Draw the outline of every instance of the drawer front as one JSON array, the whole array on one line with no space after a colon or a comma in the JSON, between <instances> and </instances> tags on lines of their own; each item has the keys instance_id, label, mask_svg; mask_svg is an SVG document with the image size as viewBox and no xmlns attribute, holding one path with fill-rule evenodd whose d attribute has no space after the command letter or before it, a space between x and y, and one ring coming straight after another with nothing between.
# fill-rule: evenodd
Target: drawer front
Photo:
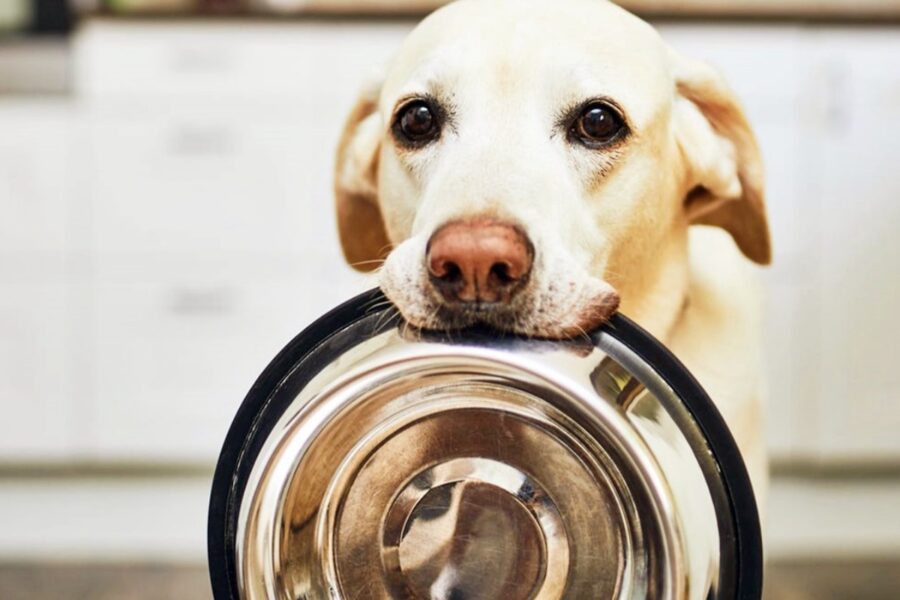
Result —
<instances>
[{"instance_id":1,"label":"drawer front","mask_svg":"<svg viewBox=\"0 0 900 600\"><path fill-rule=\"evenodd\" d=\"M820 358L819 442L823 457L830 460L898 462L900 456L900 375L895 354L900 323L900 238L896 224L900 223L900 177L897 173L897 158L900 154L900 70L887 67L886 58L900 55L900 40L893 29L823 32L820 41L823 51L822 78L828 105L822 116L821 153L822 192L814 199L821 207L821 235L818 258L821 289L819 318L822 344L816 353Z\"/></svg>"},{"instance_id":2,"label":"drawer front","mask_svg":"<svg viewBox=\"0 0 900 600\"><path fill-rule=\"evenodd\" d=\"M256 377L286 342L317 316L361 287L348 271L342 278L334 268L304 280L269 279L251 282L251 278L185 280L174 282L102 282L98 285L95 312L95 344L94 397L89 438L91 450L95 456L129 460L209 464L215 459L232 417Z\"/></svg>"},{"instance_id":3,"label":"drawer front","mask_svg":"<svg viewBox=\"0 0 900 600\"><path fill-rule=\"evenodd\" d=\"M355 72L354 65L364 64L368 69L379 66L398 45L411 26L386 24L376 27L340 23L331 25L261 23L257 24L197 23L181 26L170 23L97 21L86 24L75 38L76 63L84 66L76 75L76 88L82 96L93 99L121 96L141 97L147 95L181 96L204 95L212 98L233 97L303 96L313 87Z\"/></svg>"},{"instance_id":4,"label":"drawer front","mask_svg":"<svg viewBox=\"0 0 900 600\"><path fill-rule=\"evenodd\" d=\"M0 404L3 414L0 420L0 455L3 460L30 460L41 461L67 458L73 450L78 400L72 382L72 349L69 345L68 316L71 304L71 292L64 283L33 283L17 284L1 281L0 286Z\"/></svg>"},{"instance_id":5,"label":"drawer front","mask_svg":"<svg viewBox=\"0 0 900 600\"><path fill-rule=\"evenodd\" d=\"M68 239L69 206L74 204L73 189L70 173L72 168L71 137L71 112L65 105L54 103L30 103L5 101L0 103L0 220L0 257L30 257L34 259L61 263Z\"/></svg>"},{"instance_id":6,"label":"drawer front","mask_svg":"<svg viewBox=\"0 0 900 600\"><path fill-rule=\"evenodd\" d=\"M237 108L203 113L192 110L161 111L142 118L128 112L96 115L93 128L93 164L95 229L94 244L99 255L121 256L146 254L194 256L240 255L245 256L299 255L305 248L303 240L323 226L333 228L331 197L312 197L307 193L314 166L307 157L323 150L309 146L293 112L262 118Z\"/></svg>"}]
</instances>

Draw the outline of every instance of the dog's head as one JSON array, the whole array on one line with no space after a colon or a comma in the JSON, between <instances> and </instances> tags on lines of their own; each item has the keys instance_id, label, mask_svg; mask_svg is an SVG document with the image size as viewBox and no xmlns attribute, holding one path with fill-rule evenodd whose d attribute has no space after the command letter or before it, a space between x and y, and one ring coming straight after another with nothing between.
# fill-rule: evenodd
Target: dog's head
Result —
<instances>
[{"instance_id":1,"label":"dog's head","mask_svg":"<svg viewBox=\"0 0 900 600\"><path fill-rule=\"evenodd\" d=\"M381 82L365 90L350 117L340 144L336 173L337 214L345 258L361 271L379 267L381 288L412 324L427 328L453 328L481 322L532 336L565 337L596 326L621 304L654 303L643 296L679 292L651 284L684 259L688 224L701 223L725 227L747 258L766 264L770 256L759 155L752 133L733 95L713 69L679 56L646 23L604 0L461 0L429 16L406 40Z\"/></svg>"}]
</instances>

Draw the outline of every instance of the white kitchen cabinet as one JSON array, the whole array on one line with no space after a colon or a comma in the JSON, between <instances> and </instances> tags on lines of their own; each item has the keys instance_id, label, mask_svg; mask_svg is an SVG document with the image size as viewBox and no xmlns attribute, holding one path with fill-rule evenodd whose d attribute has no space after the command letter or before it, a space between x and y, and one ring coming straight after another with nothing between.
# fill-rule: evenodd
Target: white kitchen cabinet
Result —
<instances>
[{"instance_id":1,"label":"white kitchen cabinet","mask_svg":"<svg viewBox=\"0 0 900 600\"><path fill-rule=\"evenodd\" d=\"M144 255L177 256L186 261L214 256L301 257L305 247L303 242L331 208L328 198L303 198L311 176L307 156L309 139L303 134L300 112L268 107L263 113L248 106L236 105L204 110L197 107L159 108L148 113L129 107L116 110L109 107L92 111L93 162L94 248L102 267L109 261Z\"/></svg>"},{"instance_id":2,"label":"white kitchen cabinet","mask_svg":"<svg viewBox=\"0 0 900 600\"><path fill-rule=\"evenodd\" d=\"M0 100L0 415L0 461L19 460L34 462L68 459L74 450L75 437L73 430L77 393L74 374L71 316L75 310L75 280L72 232L75 227L69 211L75 205L71 187L71 109L66 103L50 100L27 102L20 99Z\"/></svg>"},{"instance_id":3,"label":"white kitchen cabinet","mask_svg":"<svg viewBox=\"0 0 900 600\"><path fill-rule=\"evenodd\" d=\"M70 234L69 209L71 205L72 110L68 103L51 100L27 101L0 97L0 230L0 261L15 261L30 260L34 268L50 269L58 274L62 267ZM5 266L0 262L0 270Z\"/></svg>"},{"instance_id":4,"label":"white kitchen cabinet","mask_svg":"<svg viewBox=\"0 0 900 600\"><path fill-rule=\"evenodd\" d=\"M205 463L215 459L231 418L256 377L277 352L299 331L327 309L363 288L352 285L353 277L339 267L310 274L299 268L295 277L285 278L262 269L242 272L224 265L217 269L170 272L162 279L147 279L143 273L117 276L97 283L94 307L94 387L90 406L89 455L97 459Z\"/></svg>"},{"instance_id":5,"label":"white kitchen cabinet","mask_svg":"<svg viewBox=\"0 0 900 600\"><path fill-rule=\"evenodd\" d=\"M325 94L347 83L355 86L379 69L413 27L410 23L317 22L265 23L197 21L169 24L130 22L125 24L102 20L87 23L80 31L75 44L78 93L95 101L105 102L116 99L161 96L169 98L208 98L210 107L224 98L258 100L276 97L304 98L320 93Z\"/></svg>"},{"instance_id":6,"label":"white kitchen cabinet","mask_svg":"<svg viewBox=\"0 0 900 600\"><path fill-rule=\"evenodd\" d=\"M816 262L811 264L819 276L818 337L809 351L820 358L819 387L816 401L810 404L810 416L818 422L816 445L823 461L895 461L900 458L900 372L896 354L900 324L900 178L900 72L896 60L900 53L900 39L893 30L824 30L815 39L822 52L819 73L826 105L821 117L821 133L816 154L820 166L818 194L807 201L820 207L820 235Z\"/></svg>"},{"instance_id":7,"label":"white kitchen cabinet","mask_svg":"<svg viewBox=\"0 0 900 600\"><path fill-rule=\"evenodd\" d=\"M69 344L69 313L71 300L68 285L58 282L42 282L10 283L0 281L0 420L0 461L19 460L28 462L67 459L74 449L75 437L72 428L76 407L71 375L71 348Z\"/></svg>"},{"instance_id":8,"label":"white kitchen cabinet","mask_svg":"<svg viewBox=\"0 0 900 600\"><path fill-rule=\"evenodd\" d=\"M181 283L132 281L98 284L96 302L95 381L89 439L92 454L99 459L114 457L118 460L208 462L214 459L232 417L255 377L288 338L308 320L301 287L261 280L255 288L227 283L192 280ZM296 318L282 318L293 310Z\"/></svg>"},{"instance_id":9,"label":"white kitchen cabinet","mask_svg":"<svg viewBox=\"0 0 900 600\"><path fill-rule=\"evenodd\" d=\"M85 433L88 457L95 460L209 465L216 457L229 423L246 392L264 367L291 338L328 309L365 288L365 284L333 256L326 262L256 256L235 258L223 253L222 257L199 257L189 254L180 257L136 256L129 260L101 261L94 284L92 347L92 390Z\"/></svg>"},{"instance_id":10,"label":"white kitchen cabinet","mask_svg":"<svg viewBox=\"0 0 900 600\"><path fill-rule=\"evenodd\" d=\"M268 259L230 260L225 256L199 263L189 260L183 262L135 258L129 268L102 270L95 284L93 348L93 392L90 407L89 454L96 459L178 462L209 464L215 457L236 409L258 374L287 341L324 311L363 289L365 285L346 268L331 262L297 263Z\"/></svg>"},{"instance_id":11,"label":"white kitchen cabinet","mask_svg":"<svg viewBox=\"0 0 900 600\"><path fill-rule=\"evenodd\" d=\"M204 463L214 460L230 420L256 376L281 347L319 314L362 289L359 278L340 262L330 192L311 198L312 179L322 179L319 159L308 156L318 146L287 111L260 117L239 106L222 108L216 116L186 110L130 125L120 117L97 124L95 143L94 325L92 418L88 436L92 456L98 459ZM168 143L175 124L208 120L215 123L214 144L188 149Z\"/></svg>"},{"instance_id":12,"label":"white kitchen cabinet","mask_svg":"<svg viewBox=\"0 0 900 600\"><path fill-rule=\"evenodd\" d=\"M134 36L119 37L115 27L89 26L76 45L80 59L88 63L78 89L90 122L93 229L92 252L94 285L92 394L87 435L90 456L97 459L210 464L240 401L267 362L290 339L317 316L371 284L343 264L334 219L332 183L333 156L342 121L378 49L378 39L395 38L394 27L375 27L367 55L344 27L305 25L289 28L208 26L190 30L125 27ZM219 59L211 50L227 45ZM124 68L133 74L124 86Z\"/></svg>"}]
</instances>

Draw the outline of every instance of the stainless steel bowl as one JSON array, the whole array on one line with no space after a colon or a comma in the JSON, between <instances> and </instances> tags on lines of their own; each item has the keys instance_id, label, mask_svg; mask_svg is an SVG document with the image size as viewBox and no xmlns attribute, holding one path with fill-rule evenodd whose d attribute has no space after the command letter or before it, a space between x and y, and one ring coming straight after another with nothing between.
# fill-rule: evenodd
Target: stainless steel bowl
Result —
<instances>
[{"instance_id":1,"label":"stainless steel bowl","mask_svg":"<svg viewBox=\"0 0 900 600\"><path fill-rule=\"evenodd\" d=\"M216 599L547 598L760 598L762 561L758 517L748 476L734 443L717 411L690 374L660 345L621 315L582 339L562 342L518 338L485 331L425 333L407 327L376 290L333 310L292 341L257 380L236 417L219 459L210 506L209 566Z\"/></svg>"}]
</instances>

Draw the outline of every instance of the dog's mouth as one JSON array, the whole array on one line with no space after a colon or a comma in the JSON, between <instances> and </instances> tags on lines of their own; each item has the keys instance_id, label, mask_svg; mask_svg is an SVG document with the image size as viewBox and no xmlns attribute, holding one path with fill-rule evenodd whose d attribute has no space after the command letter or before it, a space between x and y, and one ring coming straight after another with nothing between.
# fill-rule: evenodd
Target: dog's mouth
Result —
<instances>
[{"instance_id":1,"label":"dog's mouth","mask_svg":"<svg viewBox=\"0 0 900 600\"><path fill-rule=\"evenodd\" d=\"M486 326L503 331L517 331L517 325L521 320L517 312L510 304L503 302L451 302L453 303L440 303L435 313L436 329L460 329L476 325Z\"/></svg>"},{"instance_id":2,"label":"dog's mouth","mask_svg":"<svg viewBox=\"0 0 900 600\"><path fill-rule=\"evenodd\" d=\"M402 303L398 303L399 311L409 323L423 330L451 331L477 327L487 328L498 332L550 339L568 339L585 335L599 327L609 319L619 306L619 295L609 288L586 301L554 301L551 295L536 293L519 295L511 302L447 302L428 293L430 309L426 319L419 311L409 310Z\"/></svg>"}]
</instances>

